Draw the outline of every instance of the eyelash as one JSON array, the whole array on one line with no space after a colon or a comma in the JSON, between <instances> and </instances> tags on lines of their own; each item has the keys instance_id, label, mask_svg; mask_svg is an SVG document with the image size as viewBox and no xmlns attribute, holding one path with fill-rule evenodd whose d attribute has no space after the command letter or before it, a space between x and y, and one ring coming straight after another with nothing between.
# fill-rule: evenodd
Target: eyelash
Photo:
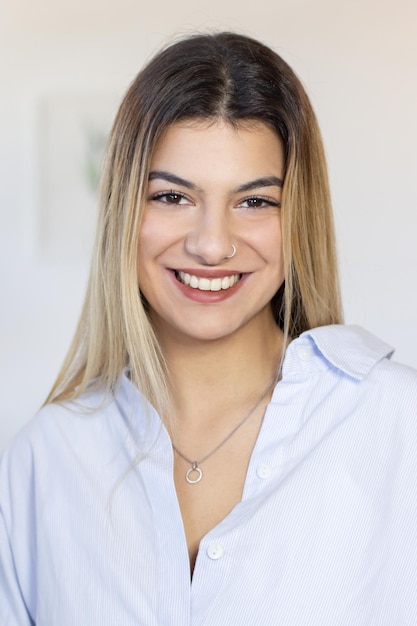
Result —
<instances>
[{"instance_id":1,"label":"eyelash","mask_svg":"<svg viewBox=\"0 0 417 626\"><path fill-rule=\"evenodd\" d=\"M271 199L271 198L255 195L257 196L250 196L242 200L239 204L241 204L245 202L254 201L261 201L265 205L260 207L258 206L250 206L247 208L257 209L261 209L266 207L267 206L277 207L279 208L281 207L281 203Z\"/></svg>"},{"instance_id":2,"label":"eyelash","mask_svg":"<svg viewBox=\"0 0 417 626\"><path fill-rule=\"evenodd\" d=\"M182 193L172 190L169 191L159 192L151 196L150 199L152 201L163 201L164 197L165 199L169 196L174 196L180 199L180 200L185 199L189 201L189 199ZM165 200L164 204L178 204L174 202L172 203L168 202Z\"/></svg>"},{"instance_id":3,"label":"eyelash","mask_svg":"<svg viewBox=\"0 0 417 626\"><path fill-rule=\"evenodd\" d=\"M185 194L172 190L169 191L159 192L151 196L150 199L152 201L160 201L166 204L180 205L180 202L169 202L165 199L170 196L176 197L180 201L184 199L191 202ZM281 203L271 199L271 198L270 198L257 195L253 196L249 196L240 201L239 204L240 205L246 202L253 201L261 201L265 205L260 207L258 206L248 206L247 209L261 209L266 207L264 206L270 206L279 208L281 207Z\"/></svg>"}]
</instances>

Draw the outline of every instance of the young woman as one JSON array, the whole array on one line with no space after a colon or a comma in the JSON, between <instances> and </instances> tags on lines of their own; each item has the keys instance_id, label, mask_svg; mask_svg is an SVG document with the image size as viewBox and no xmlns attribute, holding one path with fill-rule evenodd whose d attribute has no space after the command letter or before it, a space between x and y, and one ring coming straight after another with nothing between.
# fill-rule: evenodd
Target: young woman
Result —
<instances>
[{"instance_id":1,"label":"young woman","mask_svg":"<svg viewBox=\"0 0 417 626\"><path fill-rule=\"evenodd\" d=\"M308 97L287 63L261 43L233 33L195 36L176 43L157 55L136 78L122 103L112 131L105 164L98 232L87 296L75 340L45 407L9 447L2 461L0 481L0 618L7 625L67 626L112 624L157 626L260 625L404 626L417 623L416 470L417 373L387 360L392 349L359 328L342 326L327 175L319 131Z\"/></svg>"}]
</instances>

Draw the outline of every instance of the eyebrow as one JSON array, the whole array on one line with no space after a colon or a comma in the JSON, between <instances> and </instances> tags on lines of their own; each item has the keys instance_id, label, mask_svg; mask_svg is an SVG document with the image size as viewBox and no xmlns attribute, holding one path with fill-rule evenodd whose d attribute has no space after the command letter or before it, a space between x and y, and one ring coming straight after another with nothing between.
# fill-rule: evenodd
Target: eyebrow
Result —
<instances>
[{"instance_id":1,"label":"eyebrow","mask_svg":"<svg viewBox=\"0 0 417 626\"><path fill-rule=\"evenodd\" d=\"M185 187L192 190L199 190L197 186L189 181L171 173L166 171L156 170L150 172L148 180L151 181L155 179L162 179L168 182Z\"/></svg>"},{"instance_id":2,"label":"eyebrow","mask_svg":"<svg viewBox=\"0 0 417 626\"><path fill-rule=\"evenodd\" d=\"M283 187L283 180L275 176L265 176L267 177L262 177L241 185L234 189L232 193L240 193L263 187L276 186ZM191 190L203 191L193 183L176 175L166 171L160 170L156 170L149 173L149 181L157 179L162 179L168 182L185 187Z\"/></svg>"},{"instance_id":3,"label":"eyebrow","mask_svg":"<svg viewBox=\"0 0 417 626\"><path fill-rule=\"evenodd\" d=\"M234 193L246 192L257 188L264 187L274 186L283 187L283 180L275 176L268 176L266 177L259 178L252 181L244 184L235 189Z\"/></svg>"}]
</instances>

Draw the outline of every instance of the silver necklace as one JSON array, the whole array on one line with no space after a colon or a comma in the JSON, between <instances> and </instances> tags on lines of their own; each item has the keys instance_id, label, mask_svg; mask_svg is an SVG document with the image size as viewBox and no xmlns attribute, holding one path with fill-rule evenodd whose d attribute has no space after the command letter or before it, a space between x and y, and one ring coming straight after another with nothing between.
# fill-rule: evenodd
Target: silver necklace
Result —
<instances>
[{"instance_id":1,"label":"silver necklace","mask_svg":"<svg viewBox=\"0 0 417 626\"><path fill-rule=\"evenodd\" d=\"M264 399L276 380L278 375L274 375L273 379L268 385L262 394L244 417L220 443L213 449L199 460L193 461L178 450L176 446L172 444L174 451L191 466L186 472L185 479L189 484L195 484L200 482L203 477L203 472L199 466L221 448L249 418Z\"/></svg>"}]
</instances>

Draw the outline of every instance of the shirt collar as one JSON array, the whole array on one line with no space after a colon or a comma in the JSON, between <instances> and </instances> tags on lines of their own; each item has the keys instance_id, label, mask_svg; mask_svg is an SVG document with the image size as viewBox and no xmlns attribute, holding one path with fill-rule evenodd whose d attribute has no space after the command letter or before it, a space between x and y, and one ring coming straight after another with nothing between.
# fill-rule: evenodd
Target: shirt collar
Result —
<instances>
[{"instance_id":1,"label":"shirt collar","mask_svg":"<svg viewBox=\"0 0 417 626\"><path fill-rule=\"evenodd\" d=\"M364 379L375 365L383 358L390 358L394 351L392 347L359 326L330 325L316 328L306 331L291 343L288 348L283 367L283 376L299 371L306 372L330 366L358 380Z\"/></svg>"},{"instance_id":2,"label":"shirt collar","mask_svg":"<svg viewBox=\"0 0 417 626\"><path fill-rule=\"evenodd\" d=\"M335 368L353 378L359 380L364 379L375 365L384 358L390 358L394 352L393 348L375 336L359 326L329 325L308 330L292 341L287 348L282 370L284 379L294 374L309 374L331 367ZM139 437L145 435L140 425L144 420L138 420L131 412L134 406L134 413L142 413L144 409L147 416L147 425L146 432L152 431L153 436L157 437L161 428L161 423L158 415L155 410L146 400L129 379L128 372L125 369L116 394L118 403L125 407L130 407L129 414L125 416L130 424L136 423L140 429Z\"/></svg>"}]
</instances>

